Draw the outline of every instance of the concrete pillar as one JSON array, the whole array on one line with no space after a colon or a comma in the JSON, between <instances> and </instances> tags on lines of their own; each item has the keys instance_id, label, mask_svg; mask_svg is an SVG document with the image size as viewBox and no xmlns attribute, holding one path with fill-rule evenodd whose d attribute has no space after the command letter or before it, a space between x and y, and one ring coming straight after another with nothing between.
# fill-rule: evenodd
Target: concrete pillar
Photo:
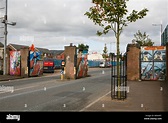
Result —
<instances>
[{"instance_id":1,"label":"concrete pillar","mask_svg":"<svg viewBox=\"0 0 168 123\"><path fill-rule=\"evenodd\" d=\"M72 44L69 46L65 46L65 54L64 52L65 56L65 67L64 71L65 77L64 75L65 79L76 79L76 63L77 57L76 53L77 55L77 50L76 46L72 46Z\"/></svg>"},{"instance_id":2,"label":"concrete pillar","mask_svg":"<svg viewBox=\"0 0 168 123\"><path fill-rule=\"evenodd\" d=\"M21 50L21 77L28 77L28 60L29 52L29 48L21 48L20 52Z\"/></svg>"},{"instance_id":3,"label":"concrete pillar","mask_svg":"<svg viewBox=\"0 0 168 123\"><path fill-rule=\"evenodd\" d=\"M130 81L135 80L139 80L140 78L140 47L136 44L128 44L127 47L127 80L132 80Z\"/></svg>"}]
</instances>

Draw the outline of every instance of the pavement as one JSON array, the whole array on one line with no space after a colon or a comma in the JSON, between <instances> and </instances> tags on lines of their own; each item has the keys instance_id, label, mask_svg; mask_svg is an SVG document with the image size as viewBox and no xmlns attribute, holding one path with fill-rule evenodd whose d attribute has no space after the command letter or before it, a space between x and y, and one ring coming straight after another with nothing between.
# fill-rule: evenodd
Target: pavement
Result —
<instances>
[{"instance_id":1,"label":"pavement","mask_svg":"<svg viewBox=\"0 0 168 123\"><path fill-rule=\"evenodd\" d=\"M0 75L0 81L7 81L12 80L26 78L24 77L12 75ZM55 75L60 73L60 70L55 70L55 72L53 73L42 73L44 74L38 77L44 76Z\"/></svg>"},{"instance_id":2,"label":"pavement","mask_svg":"<svg viewBox=\"0 0 168 123\"><path fill-rule=\"evenodd\" d=\"M127 84L128 89L129 87L129 91L127 93L127 98L123 100L112 99L111 95L111 91L109 89L109 92L95 101L90 104L82 109L81 111L88 112L100 112L98 111L105 112L168 112L168 81L128 81ZM6 81L14 79L21 79L23 78L19 76L1 75L0 76L0 81ZM47 74L43 75L46 76L47 76ZM58 73L57 71L56 74Z\"/></svg>"},{"instance_id":3,"label":"pavement","mask_svg":"<svg viewBox=\"0 0 168 123\"><path fill-rule=\"evenodd\" d=\"M7 81L17 79L22 79L24 77L19 76L15 76L7 75L0 75L0 81Z\"/></svg>"},{"instance_id":4,"label":"pavement","mask_svg":"<svg viewBox=\"0 0 168 123\"><path fill-rule=\"evenodd\" d=\"M123 100L112 99L111 94L111 92L108 93L102 97L101 97L96 101L84 108L83 111L88 111L95 112L93 111L110 112L168 112L168 82L164 81L128 81L127 86L129 87L129 91L127 94L127 98Z\"/></svg>"}]
</instances>

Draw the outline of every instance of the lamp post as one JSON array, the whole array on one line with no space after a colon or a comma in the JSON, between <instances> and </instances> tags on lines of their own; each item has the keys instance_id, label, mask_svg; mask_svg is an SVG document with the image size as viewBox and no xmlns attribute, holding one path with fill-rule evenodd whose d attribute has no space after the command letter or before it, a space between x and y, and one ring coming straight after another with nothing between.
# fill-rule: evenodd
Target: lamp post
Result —
<instances>
[{"instance_id":1,"label":"lamp post","mask_svg":"<svg viewBox=\"0 0 168 123\"><path fill-rule=\"evenodd\" d=\"M6 73L6 53L7 39L7 32L8 34L7 29L7 25L10 25L15 26L16 24L16 22L8 22L7 15L7 2L9 1L6 0L6 5L5 10L6 8L5 12L4 19L3 17L2 24L3 22L5 26L4 29L5 27L4 36L5 40L4 41L4 57L3 70L3 75L7 74Z\"/></svg>"},{"instance_id":2,"label":"lamp post","mask_svg":"<svg viewBox=\"0 0 168 123\"><path fill-rule=\"evenodd\" d=\"M162 45L161 39L162 31L162 24L151 24L154 26L160 26L160 45Z\"/></svg>"}]
</instances>

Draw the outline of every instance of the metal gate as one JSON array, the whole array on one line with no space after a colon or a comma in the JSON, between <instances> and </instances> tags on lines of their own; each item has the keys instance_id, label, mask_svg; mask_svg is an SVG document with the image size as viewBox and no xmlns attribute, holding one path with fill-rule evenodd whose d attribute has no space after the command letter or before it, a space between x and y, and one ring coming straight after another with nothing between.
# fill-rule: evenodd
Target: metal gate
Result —
<instances>
[{"instance_id":1,"label":"metal gate","mask_svg":"<svg viewBox=\"0 0 168 123\"><path fill-rule=\"evenodd\" d=\"M112 99L116 99L120 100L123 99L123 100L127 98L127 92L129 88L127 86L127 77L126 73L127 63L127 58L126 54L122 55L119 56L119 62L117 62L117 55L112 54L112 59L111 63L112 61L111 74L111 97Z\"/></svg>"},{"instance_id":2,"label":"metal gate","mask_svg":"<svg viewBox=\"0 0 168 123\"><path fill-rule=\"evenodd\" d=\"M166 78L166 47L164 46L153 46L147 47L148 46L144 47L141 47L141 63L140 61L141 65L141 80L165 80Z\"/></svg>"}]
</instances>

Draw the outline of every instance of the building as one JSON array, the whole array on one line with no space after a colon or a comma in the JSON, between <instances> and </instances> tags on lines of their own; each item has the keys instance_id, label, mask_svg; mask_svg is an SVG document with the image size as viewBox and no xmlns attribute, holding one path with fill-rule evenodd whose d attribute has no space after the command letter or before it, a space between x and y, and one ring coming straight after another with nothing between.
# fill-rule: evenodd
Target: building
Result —
<instances>
[{"instance_id":1,"label":"building","mask_svg":"<svg viewBox=\"0 0 168 123\"><path fill-rule=\"evenodd\" d=\"M41 48L35 47L35 50L41 52L41 58L43 59L45 57L52 58L52 54L51 54L50 50L49 50L45 48ZM15 51L18 51L22 48L29 48L29 46L24 45L12 44L8 44L7 48L8 46L9 50Z\"/></svg>"},{"instance_id":2,"label":"building","mask_svg":"<svg viewBox=\"0 0 168 123\"><path fill-rule=\"evenodd\" d=\"M93 53L89 53L88 58L88 60L97 61L103 61L104 59L102 56L102 54L95 52L91 52Z\"/></svg>"},{"instance_id":3,"label":"building","mask_svg":"<svg viewBox=\"0 0 168 123\"><path fill-rule=\"evenodd\" d=\"M161 38L161 45L163 46L167 45L165 44L168 43L168 24L162 33Z\"/></svg>"},{"instance_id":4,"label":"building","mask_svg":"<svg viewBox=\"0 0 168 123\"><path fill-rule=\"evenodd\" d=\"M50 50L51 53L53 58L56 59L60 60L64 60L64 50Z\"/></svg>"},{"instance_id":5,"label":"building","mask_svg":"<svg viewBox=\"0 0 168 123\"><path fill-rule=\"evenodd\" d=\"M47 58L52 58L52 54L49 49L43 48L37 48L36 46L36 50L40 52L41 52L42 59L46 57Z\"/></svg>"},{"instance_id":6,"label":"building","mask_svg":"<svg viewBox=\"0 0 168 123\"><path fill-rule=\"evenodd\" d=\"M7 48L9 48L9 50L14 51L18 51L22 48L29 48L29 46L24 45L12 44L8 44Z\"/></svg>"}]
</instances>

